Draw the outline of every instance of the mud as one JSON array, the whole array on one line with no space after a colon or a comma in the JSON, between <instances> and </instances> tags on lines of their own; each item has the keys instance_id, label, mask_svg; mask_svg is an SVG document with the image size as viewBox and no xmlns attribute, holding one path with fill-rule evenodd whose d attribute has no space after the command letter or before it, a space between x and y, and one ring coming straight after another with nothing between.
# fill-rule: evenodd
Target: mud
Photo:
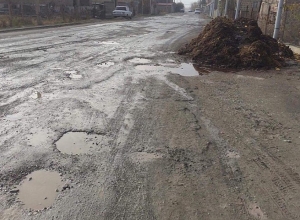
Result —
<instances>
[{"instance_id":1,"label":"mud","mask_svg":"<svg viewBox=\"0 0 300 220\"><path fill-rule=\"evenodd\" d=\"M35 210L42 210L51 206L54 202L57 196L58 192L63 184L60 174L58 172L42 170L38 170L26 176L24 180L20 184L17 188L19 189L17 199L23 204L25 208Z\"/></svg>"}]
</instances>

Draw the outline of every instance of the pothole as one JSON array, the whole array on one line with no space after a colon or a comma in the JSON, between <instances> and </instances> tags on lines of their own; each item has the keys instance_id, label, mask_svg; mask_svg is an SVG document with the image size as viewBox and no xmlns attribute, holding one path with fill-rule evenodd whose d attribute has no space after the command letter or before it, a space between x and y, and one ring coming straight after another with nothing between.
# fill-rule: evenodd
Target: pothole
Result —
<instances>
[{"instance_id":1,"label":"pothole","mask_svg":"<svg viewBox=\"0 0 300 220\"><path fill-rule=\"evenodd\" d=\"M153 62L149 59L143 58L131 58L133 59L129 59L128 61L135 64L145 64Z\"/></svg>"},{"instance_id":2,"label":"pothole","mask_svg":"<svg viewBox=\"0 0 300 220\"><path fill-rule=\"evenodd\" d=\"M61 187L63 184L61 177L59 173L54 171L39 170L27 175L25 180L17 187L19 191L18 194L18 198L24 205L24 207L35 210L41 210L50 207L54 202L57 195L57 189Z\"/></svg>"},{"instance_id":3,"label":"pothole","mask_svg":"<svg viewBox=\"0 0 300 220\"><path fill-rule=\"evenodd\" d=\"M84 77L76 72L78 71L65 71L65 72L68 76L69 78L74 79L80 79Z\"/></svg>"},{"instance_id":4,"label":"pothole","mask_svg":"<svg viewBox=\"0 0 300 220\"><path fill-rule=\"evenodd\" d=\"M58 150L62 153L73 155L87 154L95 147L99 144L98 141L99 143L98 136L100 140L100 135L90 134L89 134L85 132L69 132L65 134L55 143Z\"/></svg>"},{"instance_id":5,"label":"pothole","mask_svg":"<svg viewBox=\"0 0 300 220\"><path fill-rule=\"evenodd\" d=\"M114 62L104 62L96 65L99 67L109 67L114 65Z\"/></svg>"}]
</instances>

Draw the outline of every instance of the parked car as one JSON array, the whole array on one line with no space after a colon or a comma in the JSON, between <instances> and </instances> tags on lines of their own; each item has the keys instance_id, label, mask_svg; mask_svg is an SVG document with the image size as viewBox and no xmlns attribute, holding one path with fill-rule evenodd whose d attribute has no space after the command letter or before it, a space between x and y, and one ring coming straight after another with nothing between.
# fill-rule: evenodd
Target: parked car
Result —
<instances>
[{"instance_id":1,"label":"parked car","mask_svg":"<svg viewBox=\"0 0 300 220\"><path fill-rule=\"evenodd\" d=\"M194 13L196 14L200 14L200 12L201 12L199 8L196 8Z\"/></svg>"},{"instance_id":2,"label":"parked car","mask_svg":"<svg viewBox=\"0 0 300 220\"><path fill-rule=\"evenodd\" d=\"M130 19L132 18L132 13L129 8L128 6L116 6L115 10L113 12L113 16L116 17L124 17Z\"/></svg>"}]
</instances>

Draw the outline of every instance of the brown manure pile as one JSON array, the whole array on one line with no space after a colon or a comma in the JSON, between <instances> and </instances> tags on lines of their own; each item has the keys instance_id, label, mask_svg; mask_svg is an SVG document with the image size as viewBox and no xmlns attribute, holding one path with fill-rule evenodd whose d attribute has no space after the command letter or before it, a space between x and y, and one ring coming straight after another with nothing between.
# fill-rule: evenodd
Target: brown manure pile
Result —
<instances>
[{"instance_id":1,"label":"brown manure pile","mask_svg":"<svg viewBox=\"0 0 300 220\"><path fill-rule=\"evenodd\" d=\"M269 36L263 34L256 21L251 19L243 18L234 21L223 17L218 17L210 22L199 35L183 48L179 52L180 55L187 55L191 57L196 64L204 66L212 66L220 68L254 69L268 69L277 67L281 67L285 65L285 59L294 57L292 50L288 47Z\"/></svg>"}]
</instances>

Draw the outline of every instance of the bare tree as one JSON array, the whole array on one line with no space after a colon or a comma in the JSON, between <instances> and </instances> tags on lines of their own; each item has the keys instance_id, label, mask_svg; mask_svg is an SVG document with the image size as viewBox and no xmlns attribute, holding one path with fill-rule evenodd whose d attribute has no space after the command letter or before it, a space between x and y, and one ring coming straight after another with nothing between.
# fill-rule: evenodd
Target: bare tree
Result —
<instances>
[{"instance_id":1,"label":"bare tree","mask_svg":"<svg viewBox=\"0 0 300 220\"><path fill-rule=\"evenodd\" d=\"M193 10L193 11L197 8L199 8L199 2L193 2L191 5L191 10Z\"/></svg>"}]
</instances>

